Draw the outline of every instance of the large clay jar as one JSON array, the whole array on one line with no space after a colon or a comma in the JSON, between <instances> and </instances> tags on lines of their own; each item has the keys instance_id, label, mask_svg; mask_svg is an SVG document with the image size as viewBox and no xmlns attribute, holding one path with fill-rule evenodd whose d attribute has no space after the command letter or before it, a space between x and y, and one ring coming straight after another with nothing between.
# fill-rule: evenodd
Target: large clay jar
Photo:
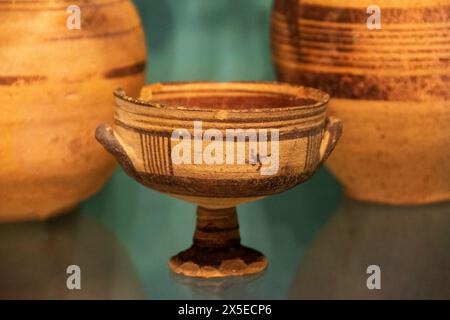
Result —
<instances>
[{"instance_id":1,"label":"large clay jar","mask_svg":"<svg viewBox=\"0 0 450 320\"><path fill-rule=\"evenodd\" d=\"M367 20L372 14L367 13L369 7L375 3L371 0L276 0L272 18L272 35L273 57L279 80L319 88L331 94L330 114L341 118L345 127L341 142L327 164L333 173L341 180L348 195L357 199L394 204L419 204L446 200L450 198L450 0L379 0L375 2L381 8L381 29L368 29Z\"/></svg>"},{"instance_id":2,"label":"large clay jar","mask_svg":"<svg viewBox=\"0 0 450 320\"><path fill-rule=\"evenodd\" d=\"M42 218L64 211L98 191L110 175L114 167L114 161L95 140L94 134L97 123L112 120L114 105L112 91L119 86L136 93L144 82L146 59L145 41L139 18L131 1L117 0L68 1L64 0L16 1L0 1L0 221ZM68 28L67 19L77 12L68 10L68 5L76 5L80 8L81 30ZM69 26L76 25L76 20L69 20Z\"/></svg>"}]
</instances>

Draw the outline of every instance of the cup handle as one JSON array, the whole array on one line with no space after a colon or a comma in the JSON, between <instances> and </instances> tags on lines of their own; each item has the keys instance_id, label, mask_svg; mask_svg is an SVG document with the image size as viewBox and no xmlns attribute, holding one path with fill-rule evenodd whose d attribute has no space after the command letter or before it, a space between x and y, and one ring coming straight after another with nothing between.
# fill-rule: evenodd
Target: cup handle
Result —
<instances>
[{"instance_id":1,"label":"cup handle","mask_svg":"<svg viewBox=\"0 0 450 320\"><path fill-rule=\"evenodd\" d=\"M109 124L103 123L97 127L95 134L96 138L109 153L113 155L127 173L132 176L138 178L138 176L134 166L130 158L126 153L124 148L119 141L115 136L113 130Z\"/></svg>"},{"instance_id":2,"label":"cup handle","mask_svg":"<svg viewBox=\"0 0 450 320\"><path fill-rule=\"evenodd\" d=\"M334 149L341 136L343 127L342 123L339 119L332 117L327 117L325 124L324 132L320 148L320 165L324 163Z\"/></svg>"}]
</instances>

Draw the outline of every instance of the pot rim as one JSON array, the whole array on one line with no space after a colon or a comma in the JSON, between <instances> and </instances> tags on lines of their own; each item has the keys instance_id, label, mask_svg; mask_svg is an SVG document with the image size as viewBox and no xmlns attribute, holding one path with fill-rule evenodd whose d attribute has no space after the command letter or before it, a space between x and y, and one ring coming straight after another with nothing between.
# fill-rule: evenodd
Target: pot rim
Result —
<instances>
[{"instance_id":1,"label":"pot rim","mask_svg":"<svg viewBox=\"0 0 450 320\"><path fill-rule=\"evenodd\" d=\"M191 106L174 105L159 103L155 103L150 100L144 100L128 96L123 89L117 88L113 93L116 98L136 105L159 109L164 109L177 110L191 112L214 112L223 111L241 113L266 113L272 111L289 111L313 109L321 108L329 102L330 96L325 92L314 88L296 85L280 82L258 81L237 81L227 82L205 81L186 81L182 82L158 82L147 85L154 94L172 92L166 89L186 87L186 92L189 92L189 88L194 86L206 88L203 92L216 92L221 91L225 92L240 88L253 93L262 93L278 94L281 96L289 96L289 98L312 99L318 101L313 104L292 105L276 107L259 107L237 108L221 107Z\"/></svg>"}]
</instances>

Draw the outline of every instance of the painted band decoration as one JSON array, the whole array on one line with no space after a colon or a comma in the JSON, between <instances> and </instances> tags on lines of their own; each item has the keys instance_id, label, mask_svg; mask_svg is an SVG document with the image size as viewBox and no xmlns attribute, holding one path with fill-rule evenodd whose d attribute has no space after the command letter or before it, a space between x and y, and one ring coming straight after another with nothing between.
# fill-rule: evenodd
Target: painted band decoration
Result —
<instances>
[{"instance_id":1,"label":"painted band decoration","mask_svg":"<svg viewBox=\"0 0 450 320\"><path fill-rule=\"evenodd\" d=\"M448 54L450 47L450 6L440 6L432 5L421 7L398 5L398 7L384 6L382 12L383 29L374 30L366 25L368 16L363 3L354 6L338 6L326 5L324 1L276 0L272 17L272 41L273 59L276 66L278 79L288 82L319 88L338 98L357 99L362 96L370 100L391 101L426 101L430 99L439 99L450 100L449 82L450 61Z\"/></svg>"}]
</instances>

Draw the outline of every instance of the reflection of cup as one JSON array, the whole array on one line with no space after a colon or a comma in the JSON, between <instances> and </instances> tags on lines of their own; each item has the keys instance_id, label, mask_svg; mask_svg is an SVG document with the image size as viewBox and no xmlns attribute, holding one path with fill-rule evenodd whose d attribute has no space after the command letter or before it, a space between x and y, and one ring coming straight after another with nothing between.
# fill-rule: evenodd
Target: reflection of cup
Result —
<instances>
[{"instance_id":1,"label":"reflection of cup","mask_svg":"<svg viewBox=\"0 0 450 320\"><path fill-rule=\"evenodd\" d=\"M86 215L72 213L46 222L21 223L0 225L0 299L142 299L146 297L141 287L136 273L127 254L112 234L92 218ZM80 283L81 290L69 290L67 286L67 280L72 274L65 273L70 265L79 266L81 271Z\"/></svg>"},{"instance_id":2,"label":"reflection of cup","mask_svg":"<svg viewBox=\"0 0 450 320\"><path fill-rule=\"evenodd\" d=\"M302 260L290 293L290 298L297 299L419 299L450 299L450 294L450 233L450 202L426 206L410 207L400 207L370 204L346 199L338 212L321 232ZM381 290L368 290L367 281L371 274L367 274L367 269L372 264L380 267Z\"/></svg>"},{"instance_id":3,"label":"reflection of cup","mask_svg":"<svg viewBox=\"0 0 450 320\"><path fill-rule=\"evenodd\" d=\"M197 225L193 247L171 259L170 266L173 271L191 276L214 277L249 274L263 270L267 264L265 257L259 252L241 246L235 206L287 190L308 179L328 157L340 137L341 125L339 120L326 117L328 95L318 90L284 84L250 82L246 83L192 83L157 84L146 87L148 100L132 99L120 90L115 91L116 101L114 132L108 125L98 126L96 137L107 150L114 154L126 172L143 185L199 205ZM174 164L172 155L176 142L171 137L178 130L186 130L195 137L195 121L202 121L202 130L214 130L227 138L227 130L277 130L279 134L277 143L278 169L274 175L265 175L260 172L261 167L250 162L245 164L231 163L209 164L202 162L191 164ZM220 146L222 152L244 149L249 156L250 142L246 139L241 141L232 139L230 147L225 147L229 139ZM194 142L191 154L195 154L195 143L205 144L201 137Z\"/></svg>"},{"instance_id":4,"label":"reflection of cup","mask_svg":"<svg viewBox=\"0 0 450 320\"><path fill-rule=\"evenodd\" d=\"M256 292L260 292L261 281L265 272L259 273L243 277L237 277L207 278L209 279L187 277L175 273L171 273L171 278L174 282L190 289L190 291L195 299L209 299L213 298L224 299L248 299L254 296Z\"/></svg>"}]
</instances>

